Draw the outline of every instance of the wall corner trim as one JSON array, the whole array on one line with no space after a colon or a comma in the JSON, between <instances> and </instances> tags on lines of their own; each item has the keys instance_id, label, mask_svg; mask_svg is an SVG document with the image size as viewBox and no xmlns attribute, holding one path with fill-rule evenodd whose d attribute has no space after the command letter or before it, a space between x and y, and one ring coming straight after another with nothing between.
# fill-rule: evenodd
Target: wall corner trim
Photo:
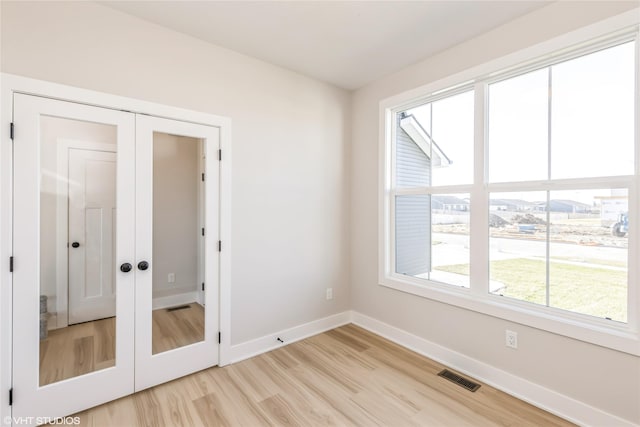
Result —
<instances>
[{"instance_id":1,"label":"wall corner trim","mask_svg":"<svg viewBox=\"0 0 640 427\"><path fill-rule=\"evenodd\" d=\"M585 426L607 426L632 427L637 425L630 421L616 416L557 392L447 348L365 315L354 311L351 315L352 323L402 346L478 380L517 398L574 423Z\"/></svg>"}]
</instances>

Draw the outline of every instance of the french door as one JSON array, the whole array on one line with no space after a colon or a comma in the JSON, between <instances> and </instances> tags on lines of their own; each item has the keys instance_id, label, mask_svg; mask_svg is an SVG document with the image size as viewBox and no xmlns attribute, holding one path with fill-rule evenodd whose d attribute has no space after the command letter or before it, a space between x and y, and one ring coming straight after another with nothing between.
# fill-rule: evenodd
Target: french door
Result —
<instances>
[{"instance_id":1,"label":"french door","mask_svg":"<svg viewBox=\"0 0 640 427\"><path fill-rule=\"evenodd\" d=\"M13 359L13 417L38 423L37 417L64 416L217 364L218 360L218 203L219 197L218 128L22 94L14 94L14 121L17 131L14 138Z\"/></svg>"}]
</instances>

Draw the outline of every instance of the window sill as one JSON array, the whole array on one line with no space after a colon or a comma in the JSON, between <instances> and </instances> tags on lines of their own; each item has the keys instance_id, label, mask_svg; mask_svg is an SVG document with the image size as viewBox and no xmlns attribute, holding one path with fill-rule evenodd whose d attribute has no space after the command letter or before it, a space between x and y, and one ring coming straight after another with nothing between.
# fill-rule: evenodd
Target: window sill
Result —
<instances>
[{"instance_id":1,"label":"window sill","mask_svg":"<svg viewBox=\"0 0 640 427\"><path fill-rule=\"evenodd\" d=\"M394 274L385 276L380 279L380 285L396 290L480 313L538 329L633 355L640 356L640 335L637 331L632 329L632 325L578 314L494 295L473 293L469 288L456 287L421 279Z\"/></svg>"}]
</instances>

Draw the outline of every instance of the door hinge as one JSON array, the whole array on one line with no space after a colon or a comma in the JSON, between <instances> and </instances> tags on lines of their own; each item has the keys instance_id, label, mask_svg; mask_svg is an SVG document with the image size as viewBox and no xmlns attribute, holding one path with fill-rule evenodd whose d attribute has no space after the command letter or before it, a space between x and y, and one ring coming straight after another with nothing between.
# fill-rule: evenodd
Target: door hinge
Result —
<instances>
[{"instance_id":1,"label":"door hinge","mask_svg":"<svg viewBox=\"0 0 640 427\"><path fill-rule=\"evenodd\" d=\"M201 179L204 183L205 179L205 175L203 172L201 175Z\"/></svg>"},{"instance_id":2,"label":"door hinge","mask_svg":"<svg viewBox=\"0 0 640 427\"><path fill-rule=\"evenodd\" d=\"M202 291L206 290L205 289L205 283L202 283Z\"/></svg>"},{"instance_id":3,"label":"door hinge","mask_svg":"<svg viewBox=\"0 0 640 427\"><path fill-rule=\"evenodd\" d=\"M9 406L12 406L13 402L13 389L12 387L9 391Z\"/></svg>"},{"instance_id":4,"label":"door hinge","mask_svg":"<svg viewBox=\"0 0 640 427\"><path fill-rule=\"evenodd\" d=\"M219 157L219 161L223 160L222 159L222 151L220 148L218 151L219 156L217 157Z\"/></svg>"},{"instance_id":5,"label":"door hinge","mask_svg":"<svg viewBox=\"0 0 640 427\"><path fill-rule=\"evenodd\" d=\"M218 342L220 345L221 341L221 332L219 332L218 335Z\"/></svg>"},{"instance_id":6,"label":"door hinge","mask_svg":"<svg viewBox=\"0 0 640 427\"><path fill-rule=\"evenodd\" d=\"M222 244L220 240L219 241L218 248L219 252L221 252L222 246Z\"/></svg>"},{"instance_id":7,"label":"door hinge","mask_svg":"<svg viewBox=\"0 0 640 427\"><path fill-rule=\"evenodd\" d=\"M11 256L9 262L9 268L11 273L13 272L14 266L14 258L15 257Z\"/></svg>"},{"instance_id":8,"label":"door hinge","mask_svg":"<svg viewBox=\"0 0 640 427\"><path fill-rule=\"evenodd\" d=\"M203 236L205 236L205 230L204 226L201 230L202 237Z\"/></svg>"},{"instance_id":9,"label":"door hinge","mask_svg":"<svg viewBox=\"0 0 640 427\"><path fill-rule=\"evenodd\" d=\"M14 123L12 123L14 122L10 123L10 139L13 140L14 138Z\"/></svg>"}]
</instances>

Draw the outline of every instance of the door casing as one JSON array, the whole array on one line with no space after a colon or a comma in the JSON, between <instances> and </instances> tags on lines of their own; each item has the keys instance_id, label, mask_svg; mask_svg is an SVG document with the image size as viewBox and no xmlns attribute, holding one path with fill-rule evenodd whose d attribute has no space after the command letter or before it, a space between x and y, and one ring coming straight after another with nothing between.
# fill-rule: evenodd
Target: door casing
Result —
<instances>
[{"instance_id":1,"label":"door casing","mask_svg":"<svg viewBox=\"0 0 640 427\"><path fill-rule=\"evenodd\" d=\"M12 416L9 395L11 389L13 399L20 399L20 390L12 390L12 368L13 356L12 352L13 310L12 273L8 267L13 247L12 189L13 166L13 143L10 135L13 119L13 94L18 93L28 94L117 110L122 110L143 114L217 127L220 129L220 146L221 150L219 207L219 235L225 249L219 253L219 326L221 341L219 348L219 365L224 366L232 361L230 332L231 246L231 119L225 117L124 97L3 73L0 76L0 323L4 325L0 329L0 419ZM15 258L13 262L17 264L21 261Z\"/></svg>"}]
</instances>

